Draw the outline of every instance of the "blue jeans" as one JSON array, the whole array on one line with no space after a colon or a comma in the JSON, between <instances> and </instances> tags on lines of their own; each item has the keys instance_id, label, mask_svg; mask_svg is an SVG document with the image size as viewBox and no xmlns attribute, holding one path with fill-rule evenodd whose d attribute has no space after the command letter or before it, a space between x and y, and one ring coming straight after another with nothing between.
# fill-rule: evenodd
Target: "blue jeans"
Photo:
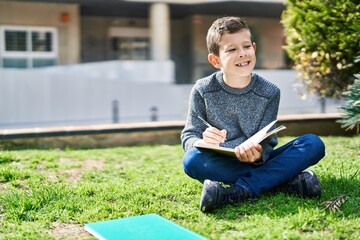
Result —
<instances>
[{"instance_id":1,"label":"blue jeans","mask_svg":"<svg viewBox=\"0 0 360 240\"><path fill-rule=\"evenodd\" d=\"M188 150L183 158L183 165L185 173L192 178L196 179L202 183L206 179L237 185L246 189L251 197L257 197L262 193L288 181L309 167L319 162L325 155L325 146L321 139L317 136L312 134L306 134L272 151L268 160L263 165L258 165L240 162L237 158L224 156L216 153L210 150L194 148Z\"/></svg>"}]
</instances>

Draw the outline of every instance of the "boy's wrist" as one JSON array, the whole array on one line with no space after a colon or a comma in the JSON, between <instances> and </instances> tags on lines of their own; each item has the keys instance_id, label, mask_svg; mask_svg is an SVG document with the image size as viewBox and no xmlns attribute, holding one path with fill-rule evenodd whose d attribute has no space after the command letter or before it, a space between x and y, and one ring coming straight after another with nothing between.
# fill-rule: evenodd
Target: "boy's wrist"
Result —
<instances>
[{"instance_id":1,"label":"boy's wrist","mask_svg":"<svg viewBox=\"0 0 360 240\"><path fill-rule=\"evenodd\" d=\"M197 143L201 142L204 143L203 139L198 139L193 142L193 148L196 144Z\"/></svg>"}]
</instances>

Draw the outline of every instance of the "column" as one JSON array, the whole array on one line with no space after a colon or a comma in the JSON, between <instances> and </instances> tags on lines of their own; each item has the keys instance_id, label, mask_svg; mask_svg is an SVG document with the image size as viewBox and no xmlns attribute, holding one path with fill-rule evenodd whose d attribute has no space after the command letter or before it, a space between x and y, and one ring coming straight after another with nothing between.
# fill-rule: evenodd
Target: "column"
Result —
<instances>
[{"instance_id":1,"label":"column","mask_svg":"<svg viewBox=\"0 0 360 240\"><path fill-rule=\"evenodd\" d=\"M170 12L168 4L164 3L153 3L150 7L150 38L151 46L150 50L151 54L151 59L157 61L162 61L170 59Z\"/></svg>"}]
</instances>

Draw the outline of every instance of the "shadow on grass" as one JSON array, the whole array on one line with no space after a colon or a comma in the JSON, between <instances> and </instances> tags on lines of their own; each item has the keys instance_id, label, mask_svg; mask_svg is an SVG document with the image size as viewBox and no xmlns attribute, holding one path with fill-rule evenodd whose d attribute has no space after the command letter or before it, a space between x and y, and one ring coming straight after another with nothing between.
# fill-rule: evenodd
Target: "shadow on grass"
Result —
<instances>
[{"instance_id":1,"label":"shadow on grass","mask_svg":"<svg viewBox=\"0 0 360 240\"><path fill-rule=\"evenodd\" d=\"M291 195L271 192L261 195L257 201L244 201L237 205L228 205L209 213L217 219L233 220L252 215L264 215L276 218L299 213L301 211L307 210L323 212L324 211L328 214L337 214L341 217L350 218L360 218L360 180L348 178L336 178L332 176L321 179L322 187L322 196L319 198L306 199ZM346 197L344 203L342 203L338 210L332 212L324 206L324 202L336 198L341 195L345 195Z\"/></svg>"},{"instance_id":2,"label":"shadow on grass","mask_svg":"<svg viewBox=\"0 0 360 240\"><path fill-rule=\"evenodd\" d=\"M355 178L355 174L351 176L337 178L333 176L324 178L322 180L323 191L322 200L325 201L333 199L341 195L346 195L346 200L341 207L342 214L346 217L351 217L360 218L360 180Z\"/></svg>"}]
</instances>

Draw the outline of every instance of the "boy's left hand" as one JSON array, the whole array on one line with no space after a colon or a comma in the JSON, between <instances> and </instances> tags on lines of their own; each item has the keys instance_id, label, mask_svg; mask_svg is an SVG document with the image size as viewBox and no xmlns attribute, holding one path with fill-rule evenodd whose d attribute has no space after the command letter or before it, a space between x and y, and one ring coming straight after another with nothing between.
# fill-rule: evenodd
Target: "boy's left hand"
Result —
<instances>
[{"instance_id":1,"label":"boy's left hand","mask_svg":"<svg viewBox=\"0 0 360 240\"><path fill-rule=\"evenodd\" d=\"M240 145L235 148L235 153L238 159L242 162L246 162L253 163L260 160L262 156L262 146L259 144L254 144L250 142L244 145Z\"/></svg>"}]
</instances>

